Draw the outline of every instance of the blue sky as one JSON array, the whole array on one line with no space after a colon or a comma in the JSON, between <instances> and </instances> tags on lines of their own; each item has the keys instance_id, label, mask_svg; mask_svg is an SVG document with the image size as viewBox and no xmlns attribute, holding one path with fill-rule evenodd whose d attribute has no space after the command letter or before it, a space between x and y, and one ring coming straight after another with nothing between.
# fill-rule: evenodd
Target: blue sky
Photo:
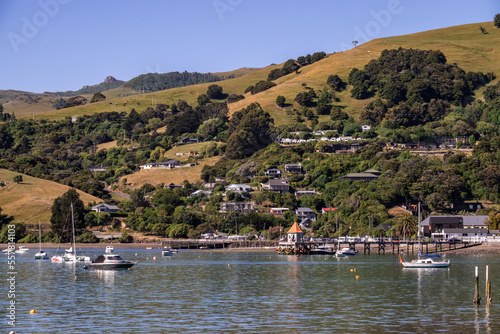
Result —
<instances>
[{"instance_id":1,"label":"blue sky","mask_svg":"<svg viewBox=\"0 0 500 334\"><path fill-rule=\"evenodd\" d=\"M500 0L313 0L309 1L287 0L152 0L148 1L112 0L0 0L0 89L15 89L35 92L77 90L83 86L101 83L108 74L122 80L129 80L135 76L149 72L194 71L205 73L227 71L243 67L261 67L318 51L333 52L351 48L353 39L363 43L370 39L399 35L462 24L492 21L495 14L500 13Z\"/></svg>"}]
</instances>

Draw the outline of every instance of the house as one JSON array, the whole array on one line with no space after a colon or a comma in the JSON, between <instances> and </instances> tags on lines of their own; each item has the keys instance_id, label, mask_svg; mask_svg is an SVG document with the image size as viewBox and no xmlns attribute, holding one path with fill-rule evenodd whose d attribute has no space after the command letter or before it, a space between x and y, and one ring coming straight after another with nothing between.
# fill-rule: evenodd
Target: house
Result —
<instances>
[{"instance_id":1,"label":"house","mask_svg":"<svg viewBox=\"0 0 500 334\"><path fill-rule=\"evenodd\" d=\"M172 159L164 162L154 163L148 163L144 165L139 166L141 170L156 169L170 169L175 168L175 167L180 165L180 162L177 160Z\"/></svg>"},{"instance_id":2,"label":"house","mask_svg":"<svg viewBox=\"0 0 500 334\"><path fill-rule=\"evenodd\" d=\"M270 211L273 215L277 216L281 216L284 215L285 212L289 211L289 208L271 208Z\"/></svg>"},{"instance_id":3,"label":"house","mask_svg":"<svg viewBox=\"0 0 500 334\"><path fill-rule=\"evenodd\" d=\"M276 192L281 193L288 193L289 191L289 184L287 180L276 179L272 179L266 184L261 184L262 189L264 190Z\"/></svg>"},{"instance_id":4,"label":"house","mask_svg":"<svg viewBox=\"0 0 500 334\"><path fill-rule=\"evenodd\" d=\"M290 164L286 164L284 165L285 173L301 173L302 171L302 167L300 163L294 164L296 163L292 163Z\"/></svg>"},{"instance_id":5,"label":"house","mask_svg":"<svg viewBox=\"0 0 500 334\"><path fill-rule=\"evenodd\" d=\"M116 212L120 210L117 206L111 205L109 205L105 203L101 203L92 207L91 210L100 213L98 212L112 213Z\"/></svg>"},{"instance_id":6,"label":"house","mask_svg":"<svg viewBox=\"0 0 500 334\"><path fill-rule=\"evenodd\" d=\"M100 166L96 167L88 167L88 170L92 172L106 172L106 167Z\"/></svg>"},{"instance_id":7,"label":"house","mask_svg":"<svg viewBox=\"0 0 500 334\"><path fill-rule=\"evenodd\" d=\"M298 208L295 212L295 214L301 221L306 218L308 218L315 222L316 219L316 215L314 211L312 209L308 208Z\"/></svg>"},{"instance_id":8,"label":"house","mask_svg":"<svg viewBox=\"0 0 500 334\"><path fill-rule=\"evenodd\" d=\"M177 143L180 145L195 143L197 143L201 141L197 138L182 138L184 139L180 139Z\"/></svg>"},{"instance_id":9,"label":"house","mask_svg":"<svg viewBox=\"0 0 500 334\"><path fill-rule=\"evenodd\" d=\"M217 184L214 182L210 183L205 183L204 185L205 189L209 190L213 190Z\"/></svg>"},{"instance_id":10,"label":"house","mask_svg":"<svg viewBox=\"0 0 500 334\"><path fill-rule=\"evenodd\" d=\"M328 212L332 212L336 210L338 208L332 207L328 207L326 208L322 208L321 213L324 214Z\"/></svg>"},{"instance_id":11,"label":"house","mask_svg":"<svg viewBox=\"0 0 500 334\"><path fill-rule=\"evenodd\" d=\"M233 184L226 186L226 192L229 191L230 191L241 194L241 193L246 192L250 192L253 190L251 186L246 185L242 184Z\"/></svg>"},{"instance_id":12,"label":"house","mask_svg":"<svg viewBox=\"0 0 500 334\"><path fill-rule=\"evenodd\" d=\"M300 190L295 192L295 196L298 198L302 196L313 196L319 194L314 190Z\"/></svg>"},{"instance_id":13,"label":"house","mask_svg":"<svg viewBox=\"0 0 500 334\"><path fill-rule=\"evenodd\" d=\"M311 230L313 221L309 218L306 218L302 219L299 225L299 226L305 230Z\"/></svg>"},{"instance_id":14,"label":"house","mask_svg":"<svg viewBox=\"0 0 500 334\"><path fill-rule=\"evenodd\" d=\"M340 177L340 180L361 181L367 182L374 181L379 179L380 173L379 171L372 169L370 169L366 171L361 173L350 173Z\"/></svg>"},{"instance_id":15,"label":"house","mask_svg":"<svg viewBox=\"0 0 500 334\"><path fill-rule=\"evenodd\" d=\"M287 233L287 242L290 244L302 243L303 233L296 221Z\"/></svg>"},{"instance_id":16,"label":"house","mask_svg":"<svg viewBox=\"0 0 500 334\"><path fill-rule=\"evenodd\" d=\"M449 229L479 228L484 229L487 233L488 227L488 223L489 217L485 215L471 216L463 216L452 215L448 216L429 216L420 223L420 232L427 237L436 237L445 238L444 228L449 234L453 232Z\"/></svg>"},{"instance_id":17,"label":"house","mask_svg":"<svg viewBox=\"0 0 500 334\"><path fill-rule=\"evenodd\" d=\"M220 203L220 212L225 213L229 212L248 213L255 211L254 203L250 202L223 202L225 203Z\"/></svg>"},{"instance_id":18,"label":"house","mask_svg":"<svg viewBox=\"0 0 500 334\"><path fill-rule=\"evenodd\" d=\"M481 240L487 237L488 233L488 230L483 228L449 228L451 229L444 228L442 232L443 236L443 239L448 240L461 240L459 241L470 239L477 239Z\"/></svg>"},{"instance_id":19,"label":"house","mask_svg":"<svg viewBox=\"0 0 500 334\"><path fill-rule=\"evenodd\" d=\"M371 128L372 127L368 125L364 125L360 128L362 128L362 132L365 132L370 130Z\"/></svg>"},{"instance_id":20,"label":"house","mask_svg":"<svg viewBox=\"0 0 500 334\"><path fill-rule=\"evenodd\" d=\"M215 177L215 182L225 182L225 177Z\"/></svg>"},{"instance_id":21,"label":"house","mask_svg":"<svg viewBox=\"0 0 500 334\"><path fill-rule=\"evenodd\" d=\"M455 203L451 204L449 208L446 209L449 211L460 211L475 212L480 209L484 208L481 202L473 202L471 203Z\"/></svg>"},{"instance_id":22,"label":"house","mask_svg":"<svg viewBox=\"0 0 500 334\"><path fill-rule=\"evenodd\" d=\"M212 193L212 191L198 190L189 195L189 198L198 197L196 196L203 197L210 197Z\"/></svg>"},{"instance_id":23,"label":"house","mask_svg":"<svg viewBox=\"0 0 500 334\"><path fill-rule=\"evenodd\" d=\"M282 173L280 169L276 168L270 168L272 169L268 169L264 172L264 176L266 176L276 178L281 178Z\"/></svg>"}]
</instances>

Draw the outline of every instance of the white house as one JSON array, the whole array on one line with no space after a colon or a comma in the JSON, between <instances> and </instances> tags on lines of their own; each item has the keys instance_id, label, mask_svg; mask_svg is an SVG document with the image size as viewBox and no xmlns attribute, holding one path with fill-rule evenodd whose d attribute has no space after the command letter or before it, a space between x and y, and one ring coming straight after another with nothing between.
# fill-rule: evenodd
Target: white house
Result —
<instances>
[{"instance_id":1,"label":"white house","mask_svg":"<svg viewBox=\"0 0 500 334\"><path fill-rule=\"evenodd\" d=\"M113 213L119 211L119 209L118 207L113 205L109 205L105 203L101 203L92 207L92 210L96 212L100 212Z\"/></svg>"},{"instance_id":2,"label":"white house","mask_svg":"<svg viewBox=\"0 0 500 334\"><path fill-rule=\"evenodd\" d=\"M246 185L242 184L231 184L225 187L226 191L231 191L237 193L250 192L253 190L251 186Z\"/></svg>"},{"instance_id":3,"label":"white house","mask_svg":"<svg viewBox=\"0 0 500 334\"><path fill-rule=\"evenodd\" d=\"M156 169L170 169L175 168L175 167L180 165L180 162L177 160L172 159L164 162L154 163L148 163L144 165L139 166L141 170Z\"/></svg>"}]
</instances>

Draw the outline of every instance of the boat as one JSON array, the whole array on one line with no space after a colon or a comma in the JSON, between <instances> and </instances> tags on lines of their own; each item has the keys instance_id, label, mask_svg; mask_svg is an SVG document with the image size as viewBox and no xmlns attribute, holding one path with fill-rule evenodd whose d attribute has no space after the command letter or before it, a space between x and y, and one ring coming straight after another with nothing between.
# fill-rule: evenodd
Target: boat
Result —
<instances>
[{"instance_id":1,"label":"boat","mask_svg":"<svg viewBox=\"0 0 500 334\"><path fill-rule=\"evenodd\" d=\"M309 254L314 255L320 255L329 254L333 254L333 251L325 244L309 250Z\"/></svg>"},{"instance_id":2,"label":"boat","mask_svg":"<svg viewBox=\"0 0 500 334\"><path fill-rule=\"evenodd\" d=\"M112 246L106 246L105 251L105 253L113 253L114 249L114 247Z\"/></svg>"},{"instance_id":3,"label":"boat","mask_svg":"<svg viewBox=\"0 0 500 334\"><path fill-rule=\"evenodd\" d=\"M30 251L28 250L30 249L25 246L19 246L17 250L15 250L15 253L20 254L22 254L28 251Z\"/></svg>"},{"instance_id":4,"label":"boat","mask_svg":"<svg viewBox=\"0 0 500 334\"><path fill-rule=\"evenodd\" d=\"M73 246L72 246L68 249L66 249L64 255L54 255L51 259L52 262L77 262L78 258L76 254L75 233L74 221L73 210L73 205L71 202L71 217L72 221L73 237Z\"/></svg>"},{"instance_id":5,"label":"boat","mask_svg":"<svg viewBox=\"0 0 500 334\"><path fill-rule=\"evenodd\" d=\"M337 240L337 249L335 253L335 257L337 258L346 257L346 254L342 253L341 249L340 248L340 234L339 225L337 219L337 213L335 217L336 219L338 233L339 234Z\"/></svg>"},{"instance_id":6,"label":"boat","mask_svg":"<svg viewBox=\"0 0 500 334\"><path fill-rule=\"evenodd\" d=\"M104 270L127 269L138 263L133 261L125 260L118 255L119 254L109 253L104 253L103 255L99 255L95 260L88 263L84 266L84 269Z\"/></svg>"},{"instance_id":7,"label":"boat","mask_svg":"<svg viewBox=\"0 0 500 334\"><path fill-rule=\"evenodd\" d=\"M350 256L357 255L358 253L358 251L350 249L351 248L342 248L339 252L344 255Z\"/></svg>"},{"instance_id":8,"label":"boat","mask_svg":"<svg viewBox=\"0 0 500 334\"><path fill-rule=\"evenodd\" d=\"M421 223L420 214L420 202L418 205L418 252L417 259L410 261L403 261L400 253L399 257L400 261L404 268L448 268L450 265L450 260L435 261L431 258L427 258L423 256L421 252L420 229L420 221Z\"/></svg>"},{"instance_id":9,"label":"boat","mask_svg":"<svg viewBox=\"0 0 500 334\"><path fill-rule=\"evenodd\" d=\"M162 256L173 256L173 254L177 252L177 250L169 249L163 249L162 252Z\"/></svg>"},{"instance_id":10,"label":"boat","mask_svg":"<svg viewBox=\"0 0 500 334\"><path fill-rule=\"evenodd\" d=\"M39 250L35 255L34 259L37 260L42 260L49 259L49 257L47 253L41 249L41 225L39 220Z\"/></svg>"}]
</instances>

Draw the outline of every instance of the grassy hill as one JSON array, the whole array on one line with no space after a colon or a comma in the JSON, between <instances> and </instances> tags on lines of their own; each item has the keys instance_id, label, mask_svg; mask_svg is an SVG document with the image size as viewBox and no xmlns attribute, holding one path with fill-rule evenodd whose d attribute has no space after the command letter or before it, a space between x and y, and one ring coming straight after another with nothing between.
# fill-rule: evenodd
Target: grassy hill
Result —
<instances>
[{"instance_id":1,"label":"grassy hill","mask_svg":"<svg viewBox=\"0 0 500 334\"><path fill-rule=\"evenodd\" d=\"M54 199L62 195L70 189L70 187L53 182L32 177L22 174L23 182L18 184L12 182L13 177L21 174L7 170L0 169L0 181L6 183L6 186L0 188L0 206L2 209L2 213L10 216L14 216L15 221L19 221L31 226L37 225L39 220L44 224L49 224L49 220L51 215L51 210ZM90 195L79 190L77 190L80 195L80 198L86 206L89 202L102 202L99 198Z\"/></svg>"},{"instance_id":2,"label":"grassy hill","mask_svg":"<svg viewBox=\"0 0 500 334\"><path fill-rule=\"evenodd\" d=\"M141 170L129 175L127 175L121 178L119 183L121 184L123 178L127 178L127 184L130 189L136 189L141 187L147 183L154 185L161 183L168 184L172 183L177 184L182 184L186 180L191 183L195 183L201 180L200 177L202 168L206 165L213 165L219 161L220 157L216 156L198 161L199 165L192 167L170 169L161 169Z\"/></svg>"},{"instance_id":3,"label":"grassy hill","mask_svg":"<svg viewBox=\"0 0 500 334\"><path fill-rule=\"evenodd\" d=\"M253 102L258 102L275 120L275 125L288 124L294 123L294 117L286 114L283 109L275 104L276 96L281 95L285 96L288 103L292 103L298 93L305 90L303 83L316 90L326 87L326 81L329 75L337 74L346 81L349 73L354 67L361 68L371 60L379 57L383 49L409 48L431 50L441 50L445 55L449 63L456 63L466 71L474 71L493 72L500 76L500 63L496 61L500 50L500 29L496 29L491 22L485 22L451 27L401 36L397 36L377 39L358 46L348 51L330 54L324 59L313 64L301 68L298 74L293 73L275 80L278 85L266 91L253 95L249 93L245 94L245 99L229 105L231 113L244 107ZM133 108L140 111L152 106L152 97L156 96L156 103L170 104L181 99L186 101L190 104L195 105L197 96L205 92L210 83L207 83L152 93L113 98L102 102L44 113L41 117L49 119L59 119L69 116L88 114L107 111L124 111L128 112ZM281 64L258 69L252 69L245 75L235 78L217 82L227 94L242 94L247 87L254 84L260 80L266 80L268 74L272 69L281 67ZM336 95L342 100L337 105L353 116L358 116L361 110L370 100L356 100L350 97L348 90ZM487 30L489 34L482 34L479 28L481 26ZM329 116L321 116L326 120ZM294 108L299 106L294 102Z\"/></svg>"}]
</instances>

